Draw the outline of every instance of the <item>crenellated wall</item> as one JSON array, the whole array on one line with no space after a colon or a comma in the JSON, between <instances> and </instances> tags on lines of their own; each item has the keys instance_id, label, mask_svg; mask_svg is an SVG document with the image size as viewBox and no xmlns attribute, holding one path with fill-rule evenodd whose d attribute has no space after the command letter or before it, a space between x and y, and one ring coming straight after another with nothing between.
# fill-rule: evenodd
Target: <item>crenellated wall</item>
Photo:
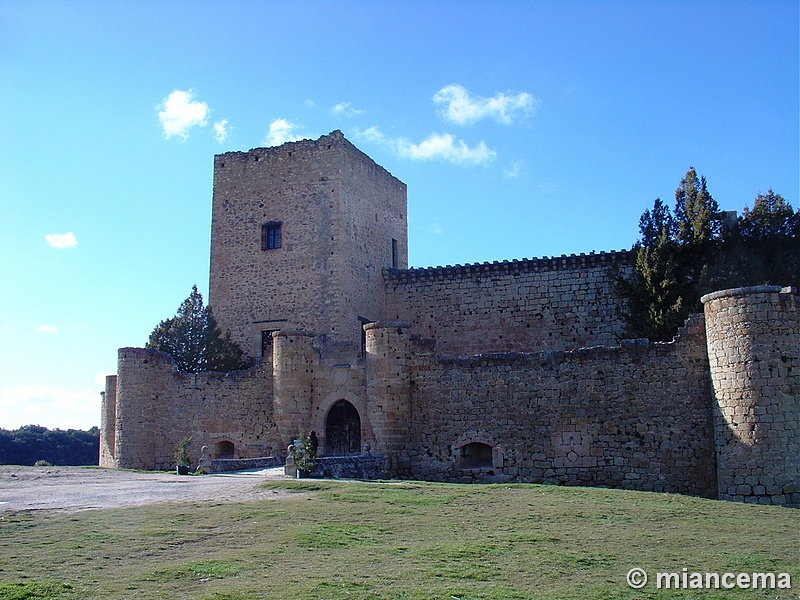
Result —
<instances>
[{"instance_id":1,"label":"crenellated wall","mask_svg":"<svg viewBox=\"0 0 800 600\"><path fill-rule=\"evenodd\" d=\"M485 352L562 350L599 345L615 345L622 335L622 324L619 315L621 303L613 292L610 271L613 267L623 272L630 267L631 252L615 252L416 269L385 271L388 319L413 323L416 336L436 339L438 353L463 356Z\"/></svg>"},{"instance_id":2,"label":"crenellated wall","mask_svg":"<svg viewBox=\"0 0 800 600\"><path fill-rule=\"evenodd\" d=\"M715 399L715 439L718 468L719 498L748 502L800 506L800 302L796 289L777 286L760 286L720 291L703 297L708 333L708 352Z\"/></svg>"}]
</instances>

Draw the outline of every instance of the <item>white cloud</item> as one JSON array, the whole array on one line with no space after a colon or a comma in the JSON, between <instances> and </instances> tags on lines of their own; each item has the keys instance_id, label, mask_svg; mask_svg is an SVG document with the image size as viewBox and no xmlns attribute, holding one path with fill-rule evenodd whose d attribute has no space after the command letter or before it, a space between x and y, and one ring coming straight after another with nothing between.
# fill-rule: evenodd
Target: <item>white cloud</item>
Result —
<instances>
[{"instance_id":1,"label":"white cloud","mask_svg":"<svg viewBox=\"0 0 800 600\"><path fill-rule=\"evenodd\" d=\"M468 165L479 165L491 162L496 156L496 152L490 148L482 141L473 147L468 146L463 140L457 139L450 134L433 133L418 144L414 143L403 137L391 138L384 135L376 125L362 131L356 131L355 136L361 140L384 145L392 149L399 157L414 160L444 160L455 164Z\"/></svg>"},{"instance_id":2,"label":"white cloud","mask_svg":"<svg viewBox=\"0 0 800 600\"><path fill-rule=\"evenodd\" d=\"M269 146L278 146L291 141L296 141L304 139L309 139L310 135L296 133L297 125L285 119L274 119L269 126L269 130L265 139L265 143Z\"/></svg>"},{"instance_id":3,"label":"white cloud","mask_svg":"<svg viewBox=\"0 0 800 600\"><path fill-rule=\"evenodd\" d=\"M356 138L367 142L376 143L383 143L387 142L387 138L382 133L377 126L373 126L361 131L356 130L354 134Z\"/></svg>"},{"instance_id":4,"label":"white cloud","mask_svg":"<svg viewBox=\"0 0 800 600\"><path fill-rule=\"evenodd\" d=\"M218 143L222 143L226 141L229 133L228 122L226 119L224 119L213 124L214 136Z\"/></svg>"},{"instance_id":5,"label":"white cloud","mask_svg":"<svg viewBox=\"0 0 800 600\"><path fill-rule=\"evenodd\" d=\"M76 391L38 384L0 389L0 412L3 416L2 426L7 429L13 429L29 424L37 424L45 427L67 429L67 428L86 429L100 424L100 388L93 390L87 389Z\"/></svg>"},{"instance_id":6,"label":"white cloud","mask_svg":"<svg viewBox=\"0 0 800 600\"><path fill-rule=\"evenodd\" d=\"M348 118L359 115L364 113L364 111L360 109L353 108L350 102L342 102L331 108L331 111L334 115L348 117Z\"/></svg>"},{"instance_id":7,"label":"white cloud","mask_svg":"<svg viewBox=\"0 0 800 600\"><path fill-rule=\"evenodd\" d=\"M58 332L58 327L55 325L49 325L44 324L37 326L36 331L41 333L54 334Z\"/></svg>"},{"instance_id":8,"label":"white cloud","mask_svg":"<svg viewBox=\"0 0 800 600\"><path fill-rule=\"evenodd\" d=\"M489 98L472 95L466 88L457 84L451 84L441 89L433 95L434 104L445 105L440 112L441 116L447 120L462 125L470 124L485 118L492 118L503 124L509 125L519 116L525 116L537 108L541 102L530 94L525 92L510 95L499 93Z\"/></svg>"},{"instance_id":9,"label":"white cloud","mask_svg":"<svg viewBox=\"0 0 800 600\"><path fill-rule=\"evenodd\" d=\"M397 151L399 156L413 160L425 160L440 159L457 164L478 165L490 162L495 158L496 152L488 148L486 144L482 141L473 147L469 147L463 140L457 140L450 134L442 134L434 133L418 144L411 143L403 137L396 140Z\"/></svg>"},{"instance_id":10,"label":"white cloud","mask_svg":"<svg viewBox=\"0 0 800 600\"><path fill-rule=\"evenodd\" d=\"M439 224L438 222L434 222L430 230L431 234L439 236L443 234L443 229Z\"/></svg>"},{"instance_id":11,"label":"white cloud","mask_svg":"<svg viewBox=\"0 0 800 600\"><path fill-rule=\"evenodd\" d=\"M68 232L63 234L59 234L55 233L51 234L46 234L44 237L51 247L61 249L65 249L72 248L78 245L78 242L73 232Z\"/></svg>"},{"instance_id":12,"label":"white cloud","mask_svg":"<svg viewBox=\"0 0 800 600\"><path fill-rule=\"evenodd\" d=\"M195 101L192 89L184 91L176 89L166 97L158 108L161 109L158 114L165 139L175 136L188 137L188 131L195 126L205 127L210 110L206 103Z\"/></svg>"}]
</instances>

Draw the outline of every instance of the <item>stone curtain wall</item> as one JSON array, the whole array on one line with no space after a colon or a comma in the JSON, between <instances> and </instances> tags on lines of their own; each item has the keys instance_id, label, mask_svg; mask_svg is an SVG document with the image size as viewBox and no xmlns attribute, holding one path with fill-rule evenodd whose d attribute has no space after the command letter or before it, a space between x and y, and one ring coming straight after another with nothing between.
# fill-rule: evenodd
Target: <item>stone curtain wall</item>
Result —
<instances>
[{"instance_id":1,"label":"stone curtain wall","mask_svg":"<svg viewBox=\"0 0 800 600\"><path fill-rule=\"evenodd\" d=\"M710 384L701 317L693 319L674 342L654 344L630 341L616 347L600 347L561 352L491 354L467 358L438 358L431 353L417 355L412 368L412 417L409 445L401 460L401 474L406 477L443 481L515 481L552 484L600 486L651 491L676 492L716 498L716 488ZM476 468L460 469L462 447L474 442L492 447L491 464Z\"/></svg>"},{"instance_id":2,"label":"stone curtain wall","mask_svg":"<svg viewBox=\"0 0 800 600\"><path fill-rule=\"evenodd\" d=\"M633 256L626 252L615 252L419 269L387 271L385 275L387 291L387 311L389 319L414 323L413 332L423 338L435 338L437 353L450 356L464 356L482 352L562 350L599 345L611 346L619 342L622 330L619 314L620 304L611 290L609 268L628 269Z\"/></svg>"},{"instance_id":3,"label":"stone curtain wall","mask_svg":"<svg viewBox=\"0 0 800 600\"><path fill-rule=\"evenodd\" d=\"M213 459L216 442L226 441L234 444L237 458L250 458L286 452L272 416L272 364L266 361L258 367L245 371L194 374L177 372L172 358L158 351L138 348L124 348L119 351L116 403L115 460L117 468L160 469L174 468L174 448L183 437L192 436L193 441L190 452L195 462L200 459L201 446L208 445Z\"/></svg>"},{"instance_id":4,"label":"stone curtain wall","mask_svg":"<svg viewBox=\"0 0 800 600\"><path fill-rule=\"evenodd\" d=\"M800 300L795 289L776 286L761 286L720 291L703 297L708 333L708 351L717 407L715 413L715 432L718 466L719 498L723 499L800 507Z\"/></svg>"}]
</instances>

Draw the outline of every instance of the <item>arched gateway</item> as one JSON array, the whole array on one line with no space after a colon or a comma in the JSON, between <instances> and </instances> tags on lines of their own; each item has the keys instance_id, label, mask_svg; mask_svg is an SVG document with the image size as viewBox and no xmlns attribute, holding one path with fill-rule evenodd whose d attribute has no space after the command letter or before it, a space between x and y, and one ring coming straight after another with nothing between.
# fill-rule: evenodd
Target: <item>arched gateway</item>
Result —
<instances>
[{"instance_id":1,"label":"arched gateway","mask_svg":"<svg viewBox=\"0 0 800 600\"><path fill-rule=\"evenodd\" d=\"M331 456L339 456L356 455L361 453L361 420L357 409L349 402L345 400L339 400L329 411L326 420L326 455Z\"/></svg>"}]
</instances>

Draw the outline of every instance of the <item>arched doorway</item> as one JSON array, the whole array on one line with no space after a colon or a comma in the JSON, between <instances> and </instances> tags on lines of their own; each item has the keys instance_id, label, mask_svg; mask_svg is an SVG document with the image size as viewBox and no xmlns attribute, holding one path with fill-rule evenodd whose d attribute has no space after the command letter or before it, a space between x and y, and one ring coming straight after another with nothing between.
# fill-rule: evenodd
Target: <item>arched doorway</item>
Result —
<instances>
[{"instance_id":1,"label":"arched doorway","mask_svg":"<svg viewBox=\"0 0 800 600\"><path fill-rule=\"evenodd\" d=\"M326 421L326 455L331 456L341 456L361 454L361 426L360 417L355 407L349 402L345 400L340 400L329 409Z\"/></svg>"}]
</instances>

